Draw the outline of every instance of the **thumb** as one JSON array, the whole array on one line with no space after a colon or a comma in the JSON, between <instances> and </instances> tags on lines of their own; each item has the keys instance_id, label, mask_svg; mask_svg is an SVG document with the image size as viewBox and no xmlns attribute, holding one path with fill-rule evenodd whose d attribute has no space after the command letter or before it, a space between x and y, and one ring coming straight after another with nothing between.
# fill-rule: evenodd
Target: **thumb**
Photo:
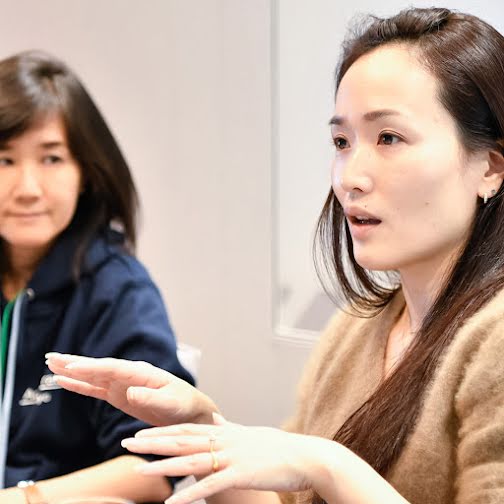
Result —
<instances>
[{"instance_id":1,"label":"thumb","mask_svg":"<svg viewBox=\"0 0 504 504\"><path fill-rule=\"evenodd\" d=\"M212 416L214 425L224 425L229 423L222 415L216 412L212 412Z\"/></svg>"}]
</instances>

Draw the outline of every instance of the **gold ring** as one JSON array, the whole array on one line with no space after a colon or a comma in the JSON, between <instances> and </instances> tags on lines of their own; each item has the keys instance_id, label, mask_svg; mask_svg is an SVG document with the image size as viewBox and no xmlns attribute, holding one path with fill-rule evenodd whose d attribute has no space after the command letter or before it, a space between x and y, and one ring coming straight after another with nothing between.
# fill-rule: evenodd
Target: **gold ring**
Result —
<instances>
[{"instance_id":1,"label":"gold ring","mask_svg":"<svg viewBox=\"0 0 504 504\"><path fill-rule=\"evenodd\" d=\"M216 438L215 434L211 434L209 437L209 441L210 447L209 449L212 460L212 471L216 473L219 469L219 463L216 456L214 449L216 440Z\"/></svg>"}]
</instances>

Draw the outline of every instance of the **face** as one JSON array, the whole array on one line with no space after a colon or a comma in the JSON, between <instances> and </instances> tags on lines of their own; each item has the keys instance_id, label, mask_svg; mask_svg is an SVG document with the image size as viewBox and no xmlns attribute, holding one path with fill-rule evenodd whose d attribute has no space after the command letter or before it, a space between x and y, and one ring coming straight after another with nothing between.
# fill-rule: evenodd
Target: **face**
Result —
<instances>
[{"instance_id":1,"label":"face","mask_svg":"<svg viewBox=\"0 0 504 504\"><path fill-rule=\"evenodd\" d=\"M354 254L357 261L363 267L374 270L403 270L422 265L433 268L451 257L465 242L476 210L479 185L487 167L484 155L468 156L464 151L458 137L455 122L437 99L438 83L417 61L410 47L391 46L378 49L357 60L346 73L338 90L331 126L335 147L335 155L332 168L332 182L334 193L345 211L352 235Z\"/></svg>"},{"instance_id":2,"label":"face","mask_svg":"<svg viewBox=\"0 0 504 504\"><path fill-rule=\"evenodd\" d=\"M68 147L65 129L62 119L58 116L51 116L47 119L38 123L21 135L0 146L0 235L10 252L44 252L60 233L68 226L75 212L81 185L81 176L79 167Z\"/></svg>"}]
</instances>

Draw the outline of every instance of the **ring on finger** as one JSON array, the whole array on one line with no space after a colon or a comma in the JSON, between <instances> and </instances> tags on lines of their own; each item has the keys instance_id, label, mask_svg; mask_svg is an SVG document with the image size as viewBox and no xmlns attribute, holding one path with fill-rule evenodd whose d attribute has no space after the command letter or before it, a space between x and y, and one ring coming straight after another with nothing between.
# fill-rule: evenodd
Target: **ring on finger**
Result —
<instances>
[{"instance_id":1,"label":"ring on finger","mask_svg":"<svg viewBox=\"0 0 504 504\"><path fill-rule=\"evenodd\" d=\"M219 469L219 463L216 454L214 450L216 439L216 438L215 434L211 434L209 437L209 443L210 447L209 450L212 460L212 471L216 473Z\"/></svg>"}]
</instances>

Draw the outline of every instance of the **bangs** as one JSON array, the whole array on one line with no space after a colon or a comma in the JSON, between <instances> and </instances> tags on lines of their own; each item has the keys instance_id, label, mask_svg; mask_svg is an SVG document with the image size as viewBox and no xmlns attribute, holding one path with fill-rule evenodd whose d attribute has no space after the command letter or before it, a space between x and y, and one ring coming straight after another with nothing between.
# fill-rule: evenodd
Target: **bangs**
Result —
<instances>
[{"instance_id":1,"label":"bangs","mask_svg":"<svg viewBox=\"0 0 504 504\"><path fill-rule=\"evenodd\" d=\"M29 129L49 116L54 114L62 113L62 105L54 82L50 75L34 74L33 69L14 60L6 60L0 67L0 143L5 143Z\"/></svg>"}]
</instances>

